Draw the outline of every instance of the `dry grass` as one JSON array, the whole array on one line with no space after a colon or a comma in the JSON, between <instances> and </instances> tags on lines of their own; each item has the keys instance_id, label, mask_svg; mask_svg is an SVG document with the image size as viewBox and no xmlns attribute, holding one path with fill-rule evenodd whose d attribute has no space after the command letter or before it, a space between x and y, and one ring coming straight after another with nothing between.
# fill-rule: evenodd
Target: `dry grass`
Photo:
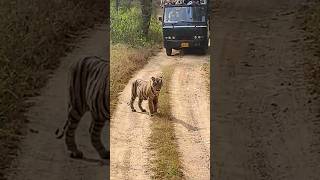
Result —
<instances>
[{"instance_id":1,"label":"dry grass","mask_svg":"<svg viewBox=\"0 0 320 180\"><path fill-rule=\"evenodd\" d=\"M176 139L173 121L173 118L171 114L170 102L169 91L169 85L170 79L174 69L174 67L168 67L164 69L163 74L166 83L163 85L159 99L159 109L161 112L157 115L153 117L151 127L152 132L149 140L150 147L156 155L151 160L151 169L154 174L153 177L155 179L183 179L184 177L182 171L182 164L180 160L181 155L178 150L178 145Z\"/></svg>"},{"instance_id":2,"label":"dry grass","mask_svg":"<svg viewBox=\"0 0 320 180\"><path fill-rule=\"evenodd\" d=\"M310 86L309 89L312 94L315 94L320 95L320 62L319 64L320 56L320 6L320 2L319 0L315 0L315 1L310 2L310 4L302 8L300 14L302 14L304 18L304 23L303 21L302 27L306 32L306 38L305 36L306 43L306 47L305 52L309 54L313 54L315 58L306 58L305 61L306 61L305 72L308 78L307 81L309 81ZM310 56L305 56L308 57L312 57Z\"/></svg>"},{"instance_id":3,"label":"dry grass","mask_svg":"<svg viewBox=\"0 0 320 180\"><path fill-rule=\"evenodd\" d=\"M10 166L10 162L17 152L17 143L24 132L22 130L26 121L22 114L29 105L23 102L28 98L34 96L39 95L39 89L44 86L50 73L58 66L60 57L64 56L66 52L70 51L74 47L73 42L85 29L92 27L97 23L106 22L107 18L106 13L106 3L102 0L51 0L47 1L37 0L18 0L14 1L8 0L1 0L0 5L0 105L0 180L3 176L4 169Z\"/></svg>"},{"instance_id":4,"label":"dry grass","mask_svg":"<svg viewBox=\"0 0 320 180\"><path fill-rule=\"evenodd\" d=\"M201 69L203 73L203 74L206 84L208 92L210 92L210 63L204 63L203 65L202 63Z\"/></svg>"},{"instance_id":5,"label":"dry grass","mask_svg":"<svg viewBox=\"0 0 320 180\"><path fill-rule=\"evenodd\" d=\"M152 48L132 48L127 45L121 44L112 44L111 48L110 69L110 98L111 100L110 105L111 113L114 111L117 104L119 95L132 77L134 73L142 68L147 63L150 56L154 55L155 51L157 51Z\"/></svg>"},{"instance_id":6,"label":"dry grass","mask_svg":"<svg viewBox=\"0 0 320 180\"><path fill-rule=\"evenodd\" d=\"M111 0L111 6L110 12L111 20L111 48L110 71L110 97L111 101L110 104L111 114L113 113L117 104L119 94L124 88L134 73L142 68L147 63L150 56L154 55L154 53L159 51L160 44L162 41L162 27L158 20L152 17L149 29L149 33L146 37L141 31L141 23L142 19L141 12L140 1L136 0L121 3L118 13L115 8L115 0Z\"/></svg>"}]
</instances>

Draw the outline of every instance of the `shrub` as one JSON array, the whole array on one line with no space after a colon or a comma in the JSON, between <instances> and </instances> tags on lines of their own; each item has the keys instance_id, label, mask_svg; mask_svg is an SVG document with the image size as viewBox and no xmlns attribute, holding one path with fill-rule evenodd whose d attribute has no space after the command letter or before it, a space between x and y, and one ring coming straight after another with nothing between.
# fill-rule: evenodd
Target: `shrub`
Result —
<instances>
[{"instance_id":1,"label":"shrub","mask_svg":"<svg viewBox=\"0 0 320 180\"><path fill-rule=\"evenodd\" d=\"M118 12L116 10L113 5L111 8L111 40L114 44L118 43L122 43L127 44L133 47L146 46L154 45L162 41L162 34L161 27L159 23L155 17L152 17L150 24L149 33L146 37L142 32L141 24L142 20L141 11L138 5L127 8L120 8Z\"/></svg>"}]
</instances>

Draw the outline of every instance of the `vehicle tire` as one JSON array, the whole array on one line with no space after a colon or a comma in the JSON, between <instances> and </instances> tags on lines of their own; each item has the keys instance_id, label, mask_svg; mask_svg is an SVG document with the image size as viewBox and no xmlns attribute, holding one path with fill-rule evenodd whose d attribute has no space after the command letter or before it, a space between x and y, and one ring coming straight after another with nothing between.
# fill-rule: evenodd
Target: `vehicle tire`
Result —
<instances>
[{"instance_id":1,"label":"vehicle tire","mask_svg":"<svg viewBox=\"0 0 320 180\"><path fill-rule=\"evenodd\" d=\"M171 56L172 54L172 49L170 48L166 48L166 52L167 56Z\"/></svg>"},{"instance_id":2,"label":"vehicle tire","mask_svg":"<svg viewBox=\"0 0 320 180\"><path fill-rule=\"evenodd\" d=\"M202 55L206 55L208 48L203 48L202 47L201 52Z\"/></svg>"}]
</instances>

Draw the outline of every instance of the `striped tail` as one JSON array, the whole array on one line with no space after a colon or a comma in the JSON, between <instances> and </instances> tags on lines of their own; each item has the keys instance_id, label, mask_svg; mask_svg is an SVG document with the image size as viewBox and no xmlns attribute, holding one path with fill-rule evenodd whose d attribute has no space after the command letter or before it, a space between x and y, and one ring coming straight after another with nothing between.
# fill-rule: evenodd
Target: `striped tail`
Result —
<instances>
[{"instance_id":1,"label":"striped tail","mask_svg":"<svg viewBox=\"0 0 320 180\"><path fill-rule=\"evenodd\" d=\"M131 92L131 96L130 100L131 98L130 102L127 103L128 106L130 106L132 101L133 99L134 101L133 97L134 99L137 95L137 88L138 82L136 79L132 84Z\"/></svg>"},{"instance_id":2,"label":"striped tail","mask_svg":"<svg viewBox=\"0 0 320 180\"><path fill-rule=\"evenodd\" d=\"M131 90L132 92L132 96L137 96L137 88L138 82L136 79L132 84L132 89Z\"/></svg>"}]
</instances>

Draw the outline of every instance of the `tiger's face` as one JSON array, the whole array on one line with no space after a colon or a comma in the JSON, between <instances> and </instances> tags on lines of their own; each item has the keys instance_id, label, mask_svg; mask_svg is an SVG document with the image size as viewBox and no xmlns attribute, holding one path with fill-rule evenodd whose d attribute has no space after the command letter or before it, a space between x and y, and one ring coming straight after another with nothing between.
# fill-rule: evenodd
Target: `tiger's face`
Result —
<instances>
[{"instance_id":1,"label":"tiger's face","mask_svg":"<svg viewBox=\"0 0 320 180\"><path fill-rule=\"evenodd\" d=\"M157 97L159 95L162 85L163 81L162 80L162 76L158 77L151 77L151 83L152 81L151 85L153 90Z\"/></svg>"}]
</instances>

